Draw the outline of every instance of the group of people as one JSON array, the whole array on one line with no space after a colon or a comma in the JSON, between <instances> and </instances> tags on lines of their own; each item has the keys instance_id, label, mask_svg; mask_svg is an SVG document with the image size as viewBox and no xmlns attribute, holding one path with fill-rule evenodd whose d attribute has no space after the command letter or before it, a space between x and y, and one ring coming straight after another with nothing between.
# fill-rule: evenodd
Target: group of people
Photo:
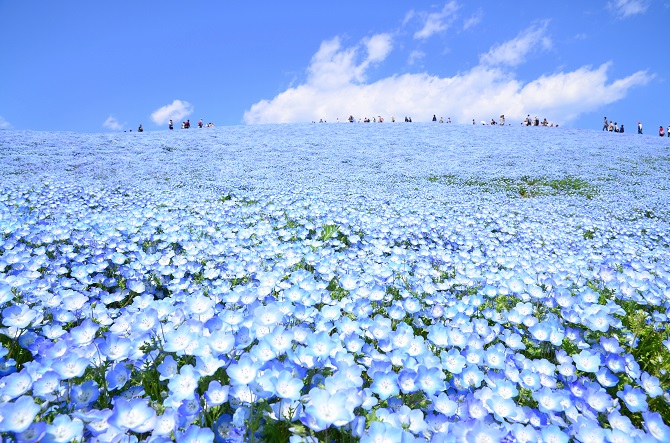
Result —
<instances>
[{"instance_id":1,"label":"group of people","mask_svg":"<svg viewBox=\"0 0 670 443\"><path fill-rule=\"evenodd\" d=\"M197 124L199 128L208 127L214 127L214 124L210 122L205 125L204 126L203 122L201 118ZM189 129L190 127L190 121L188 118L186 121L181 123L181 129ZM174 129L173 122L171 118L169 121L169 129L172 130Z\"/></svg>"},{"instance_id":2,"label":"group of people","mask_svg":"<svg viewBox=\"0 0 670 443\"><path fill-rule=\"evenodd\" d=\"M623 124L619 127L617 123L607 119L608 118L604 116L603 131L613 132L624 133L624 126ZM659 136L663 137L666 135L666 131L662 124L659 127ZM643 134L643 127L641 122L638 122L637 133L639 134ZM670 124L667 128L667 134L669 138L670 136Z\"/></svg>"},{"instance_id":3,"label":"group of people","mask_svg":"<svg viewBox=\"0 0 670 443\"><path fill-rule=\"evenodd\" d=\"M529 114L527 116L522 123L522 125L527 126L537 126L554 127L554 123L549 123L547 119L545 117L541 123L539 119L536 115L532 120Z\"/></svg>"},{"instance_id":4,"label":"group of people","mask_svg":"<svg viewBox=\"0 0 670 443\"><path fill-rule=\"evenodd\" d=\"M604 117L604 120L603 131L622 133L626 132L625 131L623 123L619 128L618 123L611 120L608 121L607 117ZM638 133L641 134L641 123L638 123Z\"/></svg>"}]
</instances>

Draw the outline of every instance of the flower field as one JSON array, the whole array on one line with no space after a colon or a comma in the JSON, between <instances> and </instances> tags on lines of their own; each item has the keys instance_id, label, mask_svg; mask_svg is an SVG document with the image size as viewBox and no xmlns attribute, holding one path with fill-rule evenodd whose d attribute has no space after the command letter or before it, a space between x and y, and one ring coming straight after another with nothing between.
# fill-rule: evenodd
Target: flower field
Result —
<instances>
[{"instance_id":1,"label":"flower field","mask_svg":"<svg viewBox=\"0 0 670 443\"><path fill-rule=\"evenodd\" d=\"M0 441L13 442L419 442L670 442L670 144L658 137L553 128L468 126L429 124L341 124L234 127L166 132L95 134L0 131Z\"/></svg>"}]
</instances>

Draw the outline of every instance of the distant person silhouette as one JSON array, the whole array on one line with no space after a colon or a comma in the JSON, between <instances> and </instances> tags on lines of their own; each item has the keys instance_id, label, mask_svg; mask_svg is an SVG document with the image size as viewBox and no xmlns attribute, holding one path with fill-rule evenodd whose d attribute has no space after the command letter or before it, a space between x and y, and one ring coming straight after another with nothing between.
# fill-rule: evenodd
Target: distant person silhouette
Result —
<instances>
[{"instance_id":1,"label":"distant person silhouette","mask_svg":"<svg viewBox=\"0 0 670 443\"><path fill-rule=\"evenodd\" d=\"M173 122L170 118L169 123L169 129L172 130L173 130Z\"/></svg>"},{"instance_id":2,"label":"distant person silhouette","mask_svg":"<svg viewBox=\"0 0 670 443\"><path fill-rule=\"evenodd\" d=\"M138 132L143 132L143 129L142 124L140 124L138 130Z\"/></svg>"},{"instance_id":3,"label":"distant person silhouette","mask_svg":"<svg viewBox=\"0 0 670 443\"><path fill-rule=\"evenodd\" d=\"M642 127L642 123L640 122L638 122L638 134L643 134Z\"/></svg>"},{"instance_id":4,"label":"distant person silhouette","mask_svg":"<svg viewBox=\"0 0 670 443\"><path fill-rule=\"evenodd\" d=\"M432 121L435 122L437 121L436 115L433 115Z\"/></svg>"}]
</instances>

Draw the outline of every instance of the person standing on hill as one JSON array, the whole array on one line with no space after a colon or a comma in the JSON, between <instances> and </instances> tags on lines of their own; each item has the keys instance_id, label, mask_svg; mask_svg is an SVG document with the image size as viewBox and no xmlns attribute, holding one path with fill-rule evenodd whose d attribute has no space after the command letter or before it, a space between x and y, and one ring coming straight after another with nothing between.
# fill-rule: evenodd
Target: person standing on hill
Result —
<instances>
[{"instance_id":1,"label":"person standing on hill","mask_svg":"<svg viewBox=\"0 0 670 443\"><path fill-rule=\"evenodd\" d=\"M604 117L604 125L602 130L605 131L609 130L608 129L609 124L608 126L608 124L607 117Z\"/></svg>"},{"instance_id":2,"label":"person standing on hill","mask_svg":"<svg viewBox=\"0 0 670 443\"><path fill-rule=\"evenodd\" d=\"M642 129L642 123L640 122L638 122L638 134L643 134Z\"/></svg>"},{"instance_id":3,"label":"person standing on hill","mask_svg":"<svg viewBox=\"0 0 670 443\"><path fill-rule=\"evenodd\" d=\"M436 115L433 115L432 121L435 122L437 121Z\"/></svg>"},{"instance_id":4,"label":"person standing on hill","mask_svg":"<svg viewBox=\"0 0 670 443\"><path fill-rule=\"evenodd\" d=\"M665 136L664 127L661 125L659 128L659 135L660 137L664 137Z\"/></svg>"},{"instance_id":5,"label":"person standing on hill","mask_svg":"<svg viewBox=\"0 0 670 443\"><path fill-rule=\"evenodd\" d=\"M173 122L171 118L169 121L169 130L173 130Z\"/></svg>"}]
</instances>

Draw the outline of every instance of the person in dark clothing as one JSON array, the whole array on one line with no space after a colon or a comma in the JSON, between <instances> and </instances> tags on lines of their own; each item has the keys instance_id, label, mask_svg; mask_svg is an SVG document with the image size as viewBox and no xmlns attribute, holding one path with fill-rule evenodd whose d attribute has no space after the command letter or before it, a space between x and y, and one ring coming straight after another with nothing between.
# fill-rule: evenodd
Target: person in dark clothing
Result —
<instances>
[{"instance_id":1,"label":"person in dark clothing","mask_svg":"<svg viewBox=\"0 0 670 443\"><path fill-rule=\"evenodd\" d=\"M169 121L169 129L172 130L173 130L173 123L171 119Z\"/></svg>"},{"instance_id":2,"label":"person in dark clothing","mask_svg":"<svg viewBox=\"0 0 670 443\"><path fill-rule=\"evenodd\" d=\"M143 128L141 124L140 123L138 130L138 132L143 132Z\"/></svg>"},{"instance_id":3,"label":"person in dark clothing","mask_svg":"<svg viewBox=\"0 0 670 443\"><path fill-rule=\"evenodd\" d=\"M436 122L437 120L436 115L434 115L432 119L433 122Z\"/></svg>"}]
</instances>

